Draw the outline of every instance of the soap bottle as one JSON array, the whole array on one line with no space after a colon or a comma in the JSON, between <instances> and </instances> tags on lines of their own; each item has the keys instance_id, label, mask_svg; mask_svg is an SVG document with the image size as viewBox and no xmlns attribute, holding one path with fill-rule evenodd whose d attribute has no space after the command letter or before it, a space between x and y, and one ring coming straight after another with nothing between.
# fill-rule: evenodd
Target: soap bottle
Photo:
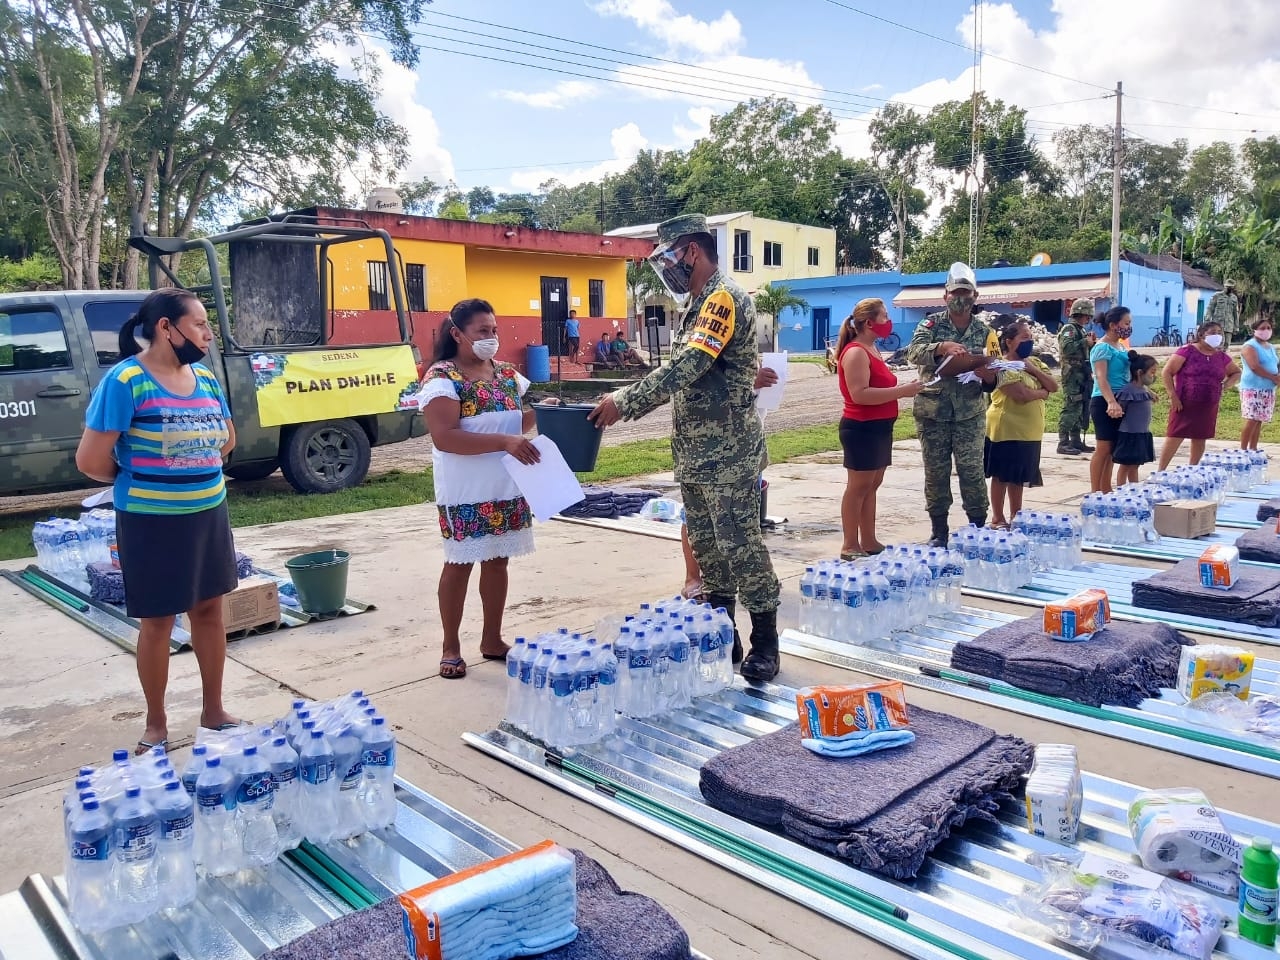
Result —
<instances>
[{"instance_id":1,"label":"soap bottle","mask_svg":"<svg viewBox=\"0 0 1280 960\"><path fill-rule=\"evenodd\" d=\"M1242 938L1269 947L1274 946L1276 939L1277 911L1280 906L1277 876L1280 865L1270 839L1258 837L1244 853L1238 904L1238 928Z\"/></svg>"}]
</instances>

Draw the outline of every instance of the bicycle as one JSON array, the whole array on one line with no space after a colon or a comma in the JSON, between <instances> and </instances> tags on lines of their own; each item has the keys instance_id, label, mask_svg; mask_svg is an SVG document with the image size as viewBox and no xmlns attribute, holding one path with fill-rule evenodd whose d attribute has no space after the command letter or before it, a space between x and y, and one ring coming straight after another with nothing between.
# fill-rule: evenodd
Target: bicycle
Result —
<instances>
[{"instance_id":1,"label":"bicycle","mask_svg":"<svg viewBox=\"0 0 1280 960\"><path fill-rule=\"evenodd\" d=\"M901 340L900 336L892 332L887 336L876 340L875 345L877 349L883 353L894 353L901 348Z\"/></svg>"}]
</instances>

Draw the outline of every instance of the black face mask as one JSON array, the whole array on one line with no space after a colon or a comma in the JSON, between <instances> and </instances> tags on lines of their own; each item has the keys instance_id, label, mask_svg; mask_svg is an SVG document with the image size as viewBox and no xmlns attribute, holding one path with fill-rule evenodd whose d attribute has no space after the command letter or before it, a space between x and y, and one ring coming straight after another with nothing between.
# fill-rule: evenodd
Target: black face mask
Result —
<instances>
[{"instance_id":1,"label":"black face mask","mask_svg":"<svg viewBox=\"0 0 1280 960\"><path fill-rule=\"evenodd\" d=\"M205 356L205 352L183 334L183 344L175 346L170 336L170 344L178 361L184 365L189 365L197 362ZM170 331L177 330L176 326L171 324Z\"/></svg>"},{"instance_id":2,"label":"black face mask","mask_svg":"<svg viewBox=\"0 0 1280 960\"><path fill-rule=\"evenodd\" d=\"M682 259L674 264L663 268L661 275L664 284L670 292L677 296L683 295L690 292L693 267Z\"/></svg>"}]
</instances>

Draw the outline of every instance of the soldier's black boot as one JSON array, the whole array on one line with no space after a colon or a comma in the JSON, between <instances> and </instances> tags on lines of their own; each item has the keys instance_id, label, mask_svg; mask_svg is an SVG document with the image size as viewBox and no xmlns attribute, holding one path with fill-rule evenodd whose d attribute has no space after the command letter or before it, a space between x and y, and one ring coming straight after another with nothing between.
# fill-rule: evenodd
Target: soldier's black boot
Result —
<instances>
[{"instance_id":1,"label":"soldier's black boot","mask_svg":"<svg viewBox=\"0 0 1280 960\"><path fill-rule=\"evenodd\" d=\"M773 680L777 675L780 669L779 641L777 627L777 609L766 612L751 612L752 629L750 637L750 652L742 663L740 672L744 679L754 682L765 682Z\"/></svg>"},{"instance_id":2,"label":"soldier's black boot","mask_svg":"<svg viewBox=\"0 0 1280 960\"><path fill-rule=\"evenodd\" d=\"M978 527L983 527L987 524L987 519L985 515L967 515L968 522L972 525Z\"/></svg>"},{"instance_id":3,"label":"soldier's black boot","mask_svg":"<svg viewBox=\"0 0 1280 960\"><path fill-rule=\"evenodd\" d=\"M1073 456L1078 456L1080 451L1073 439L1067 434L1063 433L1060 437L1056 452L1059 455Z\"/></svg>"},{"instance_id":4,"label":"soldier's black boot","mask_svg":"<svg viewBox=\"0 0 1280 960\"><path fill-rule=\"evenodd\" d=\"M707 601L713 609L724 608L730 619L734 623L732 657L732 663L736 665L743 661L744 648L736 624L735 616L736 612L736 598L723 595L707 595Z\"/></svg>"},{"instance_id":5,"label":"soldier's black boot","mask_svg":"<svg viewBox=\"0 0 1280 960\"><path fill-rule=\"evenodd\" d=\"M1093 453L1095 448L1087 445L1083 437L1082 431L1073 431L1072 438L1072 444L1080 453Z\"/></svg>"},{"instance_id":6,"label":"soldier's black boot","mask_svg":"<svg viewBox=\"0 0 1280 960\"><path fill-rule=\"evenodd\" d=\"M937 547L944 547L948 546L949 534L948 522L947 517L931 516L932 530L930 541L930 545Z\"/></svg>"}]
</instances>

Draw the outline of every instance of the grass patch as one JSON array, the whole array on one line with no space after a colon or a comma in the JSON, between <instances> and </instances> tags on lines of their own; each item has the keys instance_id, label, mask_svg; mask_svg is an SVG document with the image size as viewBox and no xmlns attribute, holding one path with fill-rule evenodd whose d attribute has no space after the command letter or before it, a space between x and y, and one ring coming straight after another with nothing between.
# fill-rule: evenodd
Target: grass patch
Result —
<instances>
[{"instance_id":1,"label":"grass patch","mask_svg":"<svg viewBox=\"0 0 1280 960\"><path fill-rule=\"evenodd\" d=\"M433 481L430 469L414 473L395 471L372 476L359 487L327 495L301 495L292 491L279 477L253 483L232 482L229 486L229 510L233 528L359 512L425 503L434 497ZM601 449L595 472L579 475L583 481L601 483L673 469L669 439L656 439L635 441ZM777 432L767 438L771 461L778 462L840 448L835 425L824 425ZM30 535L32 524L53 515L77 518L81 510L76 506L0 516L0 561L28 557L35 554Z\"/></svg>"},{"instance_id":2,"label":"grass patch","mask_svg":"<svg viewBox=\"0 0 1280 960\"><path fill-rule=\"evenodd\" d=\"M1239 390L1233 389L1224 392L1221 400L1217 422L1216 440L1220 443L1239 441L1243 425L1243 419L1241 415ZM1169 404L1163 396L1163 391L1158 384L1154 391L1160 397L1153 405L1151 431L1155 437L1160 438L1166 434L1169 411ZM1050 395L1045 405L1045 423L1047 432L1055 432L1063 404L1063 395L1060 391Z\"/></svg>"}]
</instances>

